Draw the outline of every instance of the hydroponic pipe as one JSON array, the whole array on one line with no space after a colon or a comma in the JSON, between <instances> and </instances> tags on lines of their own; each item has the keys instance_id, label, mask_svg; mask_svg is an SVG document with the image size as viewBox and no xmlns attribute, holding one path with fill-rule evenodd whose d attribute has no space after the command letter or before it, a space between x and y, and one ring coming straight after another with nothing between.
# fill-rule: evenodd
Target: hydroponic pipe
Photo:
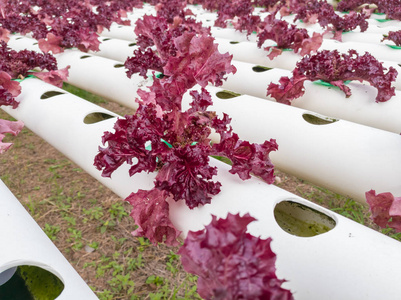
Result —
<instances>
[{"instance_id":1,"label":"hydroponic pipe","mask_svg":"<svg viewBox=\"0 0 401 300\"><path fill-rule=\"evenodd\" d=\"M372 188L382 191L389 191L395 194L401 194L401 188L397 180L401 177L401 158L397 154L401 148L399 135L378 132L373 129L342 121L334 124L319 126L309 124L301 117L306 111L298 111L286 106L269 104L269 101L244 95L230 100L221 100L215 96L214 107L218 112L229 112L233 119L234 129L241 132L241 136L252 141L260 142L271 137L277 137L281 150L272 156L275 163L281 168L298 176L342 194L350 196L361 202L365 202L364 193ZM378 104L374 102L374 91L370 91L372 100L366 97L369 87L365 87L358 84L351 85L355 99L354 116L358 121L358 111L363 115L366 106L366 115L373 121L375 117L374 109L378 106L383 107L381 113L390 119L391 113L399 111L393 105L399 103L393 99L385 103ZM320 88L322 95L327 101L316 101L316 87L312 84L306 86L306 94L312 93L304 99L293 101L306 104L314 105L314 110L325 109L331 105L332 110L342 111L337 105L336 100L344 101L342 92L327 93L327 88ZM302 138L296 139L292 138L293 132L292 128L302 128ZM343 173L344 166L348 166L353 170ZM309 155L301 153L292 149L300 149ZM282 120L271 116L282 116ZM373 148L370 141L376 141ZM308 145L313 145L312 150L308 149ZM329 133L335 135L328 139ZM343 152L339 151L335 148L340 147ZM337 160L344 163L339 165ZM391 156L392 163L388 162ZM381 178L387 178L384 182ZM318 160L319 156L324 158Z\"/></svg>"},{"instance_id":2,"label":"hydroponic pipe","mask_svg":"<svg viewBox=\"0 0 401 300\"><path fill-rule=\"evenodd\" d=\"M116 60L124 63L127 58L133 56L134 50L139 49L135 42L119 39L104 37L100 38L101 43L99 46L99 51L94 52L92 51L89 53L96 55Z\"/></svg>"},{"instance_id":3,"label":"hydroponic pipe","mask_svg":"<svg viewBox=\"0 0 401 300\"><path fill-rule=\"evenodd\" d=\"M401 145L401 135L345 121L326 117L313 112L246 95L225 99L227 95L219 89L210 86L208 89L212 95L213 103L209 110L216 111L221 117L224 111L232 118L231 124L234 131L243 139L253 142L260 143L271 138L275 138L279 146L279 150L271 154L272 160L278 168L343 195L347 195L360 202L365 203L365 192L374 189L382 192L386 191L391 192L395 195L401 195L401 157L400 153ZM188 95L185 100L187 106L191 100ZM327 97L324 92L321 97Z\"/></svg>"},{"instance_id":4,"label":"hydroponic pipe","mask_svg":"<svg viewBox=\"0 0 401 300\"><path fill-rule=\"evenodd\" d=\"M34 78L28 78L21 82L22 91L21 95L17 99L20 103L19 108L14 110L7 107L1 108L15 118L21 120L25 120L25 125L38 135L43 138L61 152L66 154L69 158L77 163L91 175L104 184L107 179L100 176L100 172L95 169L93 165L94 158L98 151L98 148L101 144L101 135L99 131L111 130L115 122L118 115L91 103L56 87ZM124 177L128 169L124 167L113 173L113 179L118 181L121 175ZM122 184L118 186L118 191L128 195L133 189L128 185ZM152 185L147 176L145 181L141 181L141 174L134 179L145 188ZM103 120L96 125L92 123L101 120ZM99 129L100 126L105 128ZM32 117L36 115L39 117Z\"/></svg>"},{"instance_id":5,"label":"hydroponic pipe","mask_svg":"<svg viewBox=\"0 0 401 300\"><path fill-rule=\"evenodd\" d=\"M55 299L60 300L82 299L93 300L98 299L89 287L64 257L20 203L0 179L0 239L1 243L0 252L0 290L4 292L5 286L14 274L16 267L27 266L35 266L50 272L58 278L64 285L63 290L61 285L53 287L55 280L49 282L41 281L42 287L35 286L35 290L42 289L42 297L46 294L48 289L57 289L58 293L62 288L61 294ZM30 281L35 281L37 275L28 273L25 279L28 285ZM10 290L9 294L18 292L15 286Z\"/></svg>"},{"instance_id":6,"label":"hydroponic pipe","mask_svg":"<svg viewBox=\"0 0 401 300\"><path fill-rule=\"evenodd\" d=\"M386 44L382 42L383 34L387 34L389 30L385 32L362 32L354 31L344 32L341 36L342 42L352 42L382 44ZM215 37L228 39L236 41L247 41L256 43L257 39L257 35L255 34L248 35L245 33L237 31L233 28L229 28L211 27L211 36ZM324 33L323 38L329 40L333 38L333 33L325 33L326 30L322 28L318 28L305 26L300 26L298 27L307 29L309 35L312 36L313 32Z\"/></svg>"},{"instance_id":7,"label":"hydroponic pipe","mask_svg":"<svg viewBox=\"0 0 401 300\"><path fill-rule=\"evenodd\" d=\"M347 99L344 93L337 88L332 86L326 86L308 81L304 82L305 90L305 94L296 100L293 100L291 105L308 110L320 113L324 115L342 119L361 124L397 133L401 133L401 118L398 117L401 110L401 76L398 76L398 80L393 84L397 88L395 96L386 102L376 103L377 90L366 83L353 82L347 85L351 88L352 95ZM292 72L277 68L269 69L262 66L238 61L232 61L233 65L237 68L236 74L229 74L226 81L223 81L222 88L238 93L267 99L275 101L275 99L266 96L268 85L272 82L278 84L281 76L292 77ZM401 68L398 67L399 74L401 74Z\"/></svg>"},{"instance_id":8,"label":"hydroponic pipe","mask_svg":"<svg viewBox=\"0 0 401 300\"><path fill-rule=\"evenodd\" d=\"M398 133L401 132L401 120L398 116L398 112L401 111L401 97L398 93L386 103L374 103L377 92L374 88L357 83L351 84L353 96L349 98L345 98L344 94L337 89L306 82L306 92L304 96L293 102L295 106L314 111L326 115ZM81 53L77 51L67 51L57 56L59 67L71 66L68 82L80 87L129 107L136 109L138 104L133 100L137 97L136 91L139 85L149 85L151 81L145 81L142 77L135 75L130 79L126 78L125 69L118 62ZM232 62L237 68L237 74L228 76L228 81L223 81L223 87L238 93L265 98L267 87L270 82L278 82L281 76L291 76L290 72L278 68L263 72L258 72L264 69L251 64L236 61ZM401 89L401 76L394 85ZM315 96L324 94L324 98ZM401 68L397 66L399 70L401 75Z\"/></svg>"},{"instance_id":9,"label":"hydroponic pipe","mask_svg":"<svg viewBox=\"0 0 401 300\"><path fill-rule=\"evenodd\" d=\"M148 86L150 79L146 80L138 74L133 74L131 78L127 77L125 68L123 63L110 59L80 52L75 50L68 50L56 56L59 69L69 65L70 67L67 82L84 89L90 92L104 97L128 107L136 109L138 105L134 100L138 97L137 90L141 85Z\"/></svg>"},{"instance_id":10,"label":"hydroponic pipe","mask_svg":"<svg viewBox=\"0 0 401 300\"><path fill-rule=\"evenodd\" d=\"M271 60L267 56L268 52L257 47L255 43L244 41L232 41L221 38L216 38L216 42L218 45L219 52L224 53L228 52L233 55L233 59L246 62L264 65L268 67L275 67L292 70L296 64L296 62L302 59L302 56L291 51L285 51L280 55ZM401 50L393 49L385 45L376 45L368 43L364 43L350 42L344 43L333 40L324 39L321 48L318 50L337 50L340 52L346 53L351 49L355 49L361 56L367 51L379 60L384 60L398 62L400 59ZM274 41L266 41L265 46L274 45Z\"/></svg>"},{"instance_id":11,"label":"hydroponic pipe","mask_svg":"<svg viewBox=\"0 0 401 300\"><path fill-rule=\"evenodd\" d=\"M70 66L67 82L80 88L85 89L90 92L134 109L138 106L135 100L137 97L137 91L140 85L148 85L147 80L137 74L133 74L131 78L126 77L126 70L122 62L86 53L80 51L67 49L62 53L55 55L58 67L60 69ZM29 38L17 36L13 36L9 42L9 46L16 50L28 49L39 52L40 51L35 40ZM113 46L116 46L122 40L114 40ZM126 48L130 48L128 44Z\"/></svg>"},{"instance_id":12,"label":"hydroponic pipe","mask_svg":"<svg viewBox=\"0 0 401 300\"><path fill-rule=\"evenodd\" d=\"M306 165L293 162L287 157L291 155L291 149L300 149L303 145L300 140L292 139L294 143L289 145L285 148L288 152L283 156L278 155L279 159L276 158L276 163L282 168L303 178L308 179L313 182L327 187L339 193L352 196L359 201L364 202L364 193L372 188L385 191L391 191L396 195L399 191L399 185L393 182L394 178L400 178L399 168L397 167L391 172L384 172L384 175L389 178L384 184L380 179L370 175L367 181L363 178L368 174L367 170L362 171L362 176L359 175L358 171L350 172L345 176L341 176L342 168L335 162L332 167L328 168L319 161L315 161L316 153L311 156L311 165ZM255 132L261 133L256 139L248 133L242 133L244 137L251 140L260 142L271 136L277 136L275 131L270 135L265 135L258 130L258 128L270 127L275 128L275 124L267 123L256 123L253 130ZM314 148L318 153L324 153L325 157L330 157L330 152L326 153L325 148L328 142L334 139L328 139L324 136L326 131L317 131L324 135L310 142L319 144L321 140L326 142L321 144L324 149ZM312 166L317 173L337 174L334 182L321 177L308 170ZM248 124L247 117L240 113L243 109L239 109L237 112L233 112L233 116L236 116L236 122L240 122L243 124ZM387 161L376 160L375 169L375 174L379 174L383 175L382 166L388 164ZM223 104L216 111L227 111L233 107L231 102L229 106L218 98L214 102ZM258 103L260 102L262 106L254 106L253 110L260 112L263 106L267 101L258 98ZM292 131L288 129L288 121L285 121L282 126L288 130L282 134L286 136L292 135ZM358 158L354 160L352 155L350 156L344 153L344 156L353 158L345 165L353 166L354 161L358 162ZM353 144L353 139L351 135L347 140L347 144L343 146L348 150L349 144ZM259 119L251 117L256 122L265 121L269 120L264 116ZM366 151L357 147L357 151L349 150L353 153L363 152ZM269 112L273 108L267 107L261 111ZM380 154L373 152L369 158L374 161L373 156ZM353 183L357 182L358 189L354 189ZM249 106L245 100L242 105ZM337 136L341 136L341 132L336 132ZM397 160L395 160L394 166L398 166ZM281 145L280 153L284 153ZM331 145L332 149L335 149L335 145ZM372 100L373 106L377 104ZM350 175L352 180L347 180ZM380 182L379 187L375 182ZM252 109L248 113L252 115ZM248 125L243 125L246 129ZM291 136L286 138L291 140ZM288 120L293 119L290 116ZM315 135L307 135L310 137ZM356 155L360 158L364 157ZM333 161L332 157L329 161ZM361 134L366 134L362 131Z\"/></svg>"},{"instance_id":13,"label":"hydroponic pipe","mask_svg":"<svg viewBox=\"0 0 401 300\"><path fill-rule=\"evenodd\" d=\"M312 125L315 113L245 95L227 100L223 100L217 97L221 89L209 87L213 97L214 104L211 109L219 113L226 112L233 118L232 124L234 129L242 138L255 142L261 142L272 137L277 139L281 149L272 155L273 162L284 170L319 185L324 186L341 194L348 195L358 201L365 203L364 193L371 189L391 192L396 195L401 193L401 186L398 179L401 178L401 158L398 154L401 147L401 137L396 134L344 121L338 121L328 118L326 125ZM44 92L37 88L35 92L38 97ZM25 87L33 79L29 79L23 82ZM46 103L42 103L36 107L46 106L42 109L47 109ZM294 128L298 129L297 134L294 138Z\"/></svg>"},{"instance_id":14,"label":"hydroponic pipe","mask_svg":"<svg viewBox=\"0 0 401 300\"><path fill-rule=\"evenodd\" d=\"M211 214L224 218L228 212L244 214L249 213L258 220L250 224L249 233L263 238L272 237L272 249L277 255L277 275L287 280L283 285L292 291L296 300L319 300L358 299L362 296L363 300L392 299L401 293L401 287L398 283L398 279L401 274L400 243L297 196L253 178L244 182L228 172L229 166L212 159L210 165L219 167L219 172L215 179L223 184L221 193L212 199L212 204L191 210L178 203L170 203L172 221L183 233L184 237L189 230L195 231L203 228L211 220ZM112 113L76 97L66 94L41 100L40 95L50 87L32 78L22 82L22 93L18 98L22 104L15 110L10 110L13 116L24 121L27 126L59 149L89 173L98 178L100 172L94 169L92 160L104 130L112 130L114 119L105 120L90 124L83 124L85 116L95 111L111 115ZM301 222L312 222L318 219L324 219L331 224L328 232L316 236L304 237L290 234L282 229L276 220L275 215L283 205L295 207L295 211L282 208L281 214L296 212ZM138 189L149 189L155 177L151 174L137 174L131 179L128 175L128 169L124 168L113 173L112 179L102 179L103 183L123 198Z\"/></svg>"},{"instance_id":15,"label":"hydroponic pipe","mask_svg":"<svg viewBox=\"0 0 401 300\"><path fill-rule=\"evenodd\" d=\"M219 51L223 53L228 52L234 55L234 59L237 60L261 64L264 64L270 67L278 67L286 69L293 69L295 65L302 57L292 51L285 51L273 60L268 59L266 51L257 47L253 37L249 41L245 40L246 36L240 33L234 34L233 32L224 38L221 37L229 31L214 27L213 32L216 36L216 41L219 45ZM318 50L337 50L341 52L347 52L351 49L354 49L362 55L367 51L380 60L394 61L398 63L400 59L400 50L389 47L383 43L379 45L371 43L353 41L351 33L351 38L345 38L344 42L340 42L332 39L324 39L322 45ZM119 32L118 29L123 27L120 25L112 25L110 32L105 31L102 35L114 38L126 39L133 42L137 39L133 29L129 30L125 28ZM269 40L265 42L264 46L275 45L275 42ZM232 39L238 35L238 41ZM220 30L223 34L218 34ZM376 34L374 38L376 41Z\"/></svg>"}]
</instances>

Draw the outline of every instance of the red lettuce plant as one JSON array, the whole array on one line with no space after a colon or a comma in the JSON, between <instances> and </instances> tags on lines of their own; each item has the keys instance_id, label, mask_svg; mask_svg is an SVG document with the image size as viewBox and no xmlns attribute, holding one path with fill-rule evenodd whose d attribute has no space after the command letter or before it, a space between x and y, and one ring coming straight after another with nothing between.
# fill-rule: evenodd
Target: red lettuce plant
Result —
<instances>
[{"instance_id":1,"label":"red lettuce plant","mask_svg":"<svg viewBox=\"0 0 401 300\"><path fill-rule=\"evenodd\" d=\"M267 96L271 96L281 103L290 104L292 100L301 97L304 93L304 81L308 80L312 81L321 80L329 83L340 88L345 93L346 97L351 97L351 89L347 86L344 81L357 80L361 82L366 81L378 90L376 102L384 102L390 99L395 93L395 88L390 85L394 81L398 73L393 67L390 67L388 72L384 73L385 69L380 62L367 52L360 57L355 50L351 50L346 54L340 54L337 50L331 51L325 50L312 55L307 55L298 62L291 78L283 77L279 79L280 84L270 83L267 90Z\"/></svg>"},{"instance_id":2,"label":"red lettuce plant","mask_svg":"<svg viewBox=\"0 0 401 300\"><path fill-rule=\"evenodd\" d=\"M369 10L380 12L378 13L384 13L388 19L401 20L401 0L368 0L370 1L362 0L343 0L337 4L337 10L342 11L358 10L363 9L368 5L373 5L375 8Z\"/></svg>"},{"instance_id":3,"label":"red lettuce plant","mask_svg":"<svg viewBox=\"0 0 401 300\"><path fill-rule=\"evenodd\" d=\"M343 0L338 3L336 8L338 11L347 12L353 10L355 10L360 7L364 4L368 4L366 3L371 2L373 1L359 0Z\"/></svg>"},{"instance_id":4,"label":"red lettuce plant","mask_svg":"<svg viewBox=\"0 0 401 300\"><path fill-rule=\"evenodd\" d=\"M15 79L22 79L30 75L33 75L51 84L61 87L63 82L68 76L68 67L61 70L57 70L57 63L55 58L49 54L38 53L34 51L24 50L19 51L11 50L4 41L0 41L0 105L12 105L15 109L18 105L14 98L19 95L21 89L18 81L12 81ZM33 71L38 69L42 72Z\"/></svg>"},{"instance_id":5,"label":"red lettuce plant","mask_svg":"<svg viewBox=\"0 0 401 300\"><path fill-rule=\"evenodd\" d=\"M130 176L143 171L150 172L157 171L154 190L148 191L141 191L131 194L127 199L133 206L132 215L140 229L135 234L144 233L152 243L162 242L165 237L166 244L177 245L176 238L178 234L168 221L168 207L167 198L175 201L184 200L191 209L211 202L211 196L220 192L220 182L212 182L212 177L217 174L217 169L208 165L210 155L224 155L232 160L233 164L230 172L238 174L243 179L248 178L250 171L261 176L270 183L274 181L273 166L268 157L269 152L278 149L274 139L261 145L253 144L239 140L238 136L234 134L229 126L230 119L225 115L223 119L219 119L214 112L207 111L207 107L212 103L211 98L207 91L202 89L201 93L192 90L193 101L189 110L181 112L178 100L181 96L176 91L172 91L171 99L172 103L167 102L163 94L159 92L161 86L170 89L174 88L166 79L154 79L155 83L150 93L141 92L142 100L136 114L117 121L114 133L106 132L102 140L109 145L105 148L99 148L99 153L95 159L95 166L103 171L102 176L110 176L112 172L124 163L132 165L129 171ZM211 145L208 137L212 128L221 134L222 142ZM157 212L153 219L145 217L151 210ZM151 149L146 149L149 144Z\"/></svg>"},{"instance_id":6,"label":"red lettuce plant","mask_svg":"<svg viewBox=\"0 0 401 300\"><path fill-rule=\"evenodd\" d=\"M130 10L134 7L142 7L142 2L137 0L129 1L119 1L115 0L107 1L92 0L84 1L73 0L60 2L55 0L48 1L30 0L6 0L2 6L2 13L0 16L0 25L10 32L17 32L24 35L32 32L32 36L39 41L39 47L45 52L51 51L54 53L58 53L62 52L64 48L76 47L82 51L86 52L90 50L95 51L99 50L98 32L100 32L105 28L110 28L112 22L127 25L130 21L121 19L126 16L126 11Z\"/></svg>"},{"instance_id":7,"label":"red lettuce plant","mask_svg":"<svg viewBox=\"0 0 401 300\"><path fill-rule=\"evenodd\" d=\"M154 2L156 13L157 11L157 16L161 17L166 19L169 24L174 23L174 19L185 19L186 15L190 15L194 14L190 10L186 8L187 4L187 1L179 0L160 0Z\"/></svg>"},{"instance_id":8,"label":"red lettuce plant","mask_svg":"<svg viewBox=\"0 0 401 300\"><path fill-rule=\"evenodd\" d=\"M260 21L260 17L256 15L253 15L254 7L254 3L249 0L236 0L232 1L227 0L213 1L207 0L204 0L195 2L201 4L203 8L212 11L216 11L217 15L217 18L214 25L223 28L227 27L227 23L231 22L235 29L241 31L245 31L249 34L256 30Z\"/></svg>"},{"instance_id":9,"label":"red lettuce plant","mask_svg":"<svg viewBox=\"0 0 401 300\"><path fill-rule=\"evenodd\" d=\"M18 134L22 129L24 125L25 124L21 121L11 121L0 119L0 154L4 153L7 150L12 146L12 143L7 143L3 142L3 138L4 138L6 133L9 133L14 135L14 136Z\"/></svg>"},{"instance_id":10,"label":"red lettuce plant","mask_svg":"<svg viewBox=\"0 0 401 300\"><path fill-rule=\"evenodd\" d=\"M401 197L395 197L389 192L377 194L377 196L375 190L371 190L365 193L366 199L370 207L371 217L374 222L382 228L386 228L387 226L394 229L398 232L401 232Z\"/></svg>"},{"instance_id":11,"label":"red lettuce plant","mask_svg":"<svg viewBox=\"0 0 401 300\"><path fill-rule=\"evenodd\" d=\"M68 67L61 70L57 70L57 64L55 58L49 54L42 54L32 51L25 50L19 51L9 49L5 41L0 41L0 106L11 106L15 108L20 104L15 99L21 92L21 87L19 83L16 79L24 79L25 77L33 75L47 82L61 87L63 81L68 77ZM14 135L18 134L23 127L23 123L20 121L13 122L0 119L0 154L7 150L12 144L2 142L5 133L10 133ZM40 72L35 70L41 70Z\"/></svg>"},{"instance_id":12,"label":"red lettuce plant","mask_svg":"<svg viewBox=\"0 0 401 300\"><path fill-rule=\"evenodd\" d=\"M135 31L137 38L137 45L140 47L134 51L134 56L126 60L125 66L128 70L126 76L131 77L135 72L146 78L148 70L152 70L162 72L168 60L177 55L177 48L174 41L176 38L182 36L184 32L195 34L210 35L210 29L202 28L199 23L181 19L173 24L169 24L166 19L162 17L145 15L142 19L137 19Z\"/></svg>"},{"instance_id":13,"label":"red lettuce plant","mask_svg":"<svg viewBox=\"0 0 401 300\"><path fill-rule=\"evenodd\" d=\"M401 45L401 30L397 30L399 31L391 31L387 34L389 35L384 35L384 37L382 41L387 40L393 41L394 42L396 46L400 47Z\"/></svg>"},{"instance_id":14,"label":"red lettuce plant","mask_svg":"<svg viewBox=\"0 0 401 300\"><path fill-rule=\"evenodd\" d=\"M294 25L290 25L287 21L276 19L272 13L265 18L264 22L260 24L258 35L257 34L258 40L257 44L259 49L267 39L275 41L278 45L265 47L264 49L269 52L268 56L271 60L282 53L283 49L293 49L295 53L299 53L303 56L317 51L320 47L323 40L323 36L315 32L311 38L305 29L298 28Z\"/></svg>"},{"instance_id":15,"label":"red lettuce plant","mask_svg":"<svg viewBox=\"0 0 401 300\"><path fill-rule=\"evenodd\" d=\"M359 26L361 31L364 32L368 27L368 23L366 20L370 15L369 11L364 11L361 13L357 13L353 11L342 17L335 13L333 6L325 1L312 0L307 2L303 5L300 5L296 10L296 16L294 20L301 20L307 23L314 23L317 21L323 28L327 28L328 31L332 31L334 35L334 39L341 41L341 36L342 32L353 30Z\"/></svg>"},{"instance_id":16,"label":"red lettuce plant","mask_svg":"<svg viewBox=\"0 0 401 300\"><path fill-rule=\"evenodd\" d=\"M235 29L241 31L246 31L248 35L257 30L258 25L261 20L259 16L253 14L254 8L251 1L247 0L237 0L233 1L220 1L217 10L217 18L214 25L223 28L227 27L227 22L230 20Z\"/></svg>"},{"instance_id":17,"label":"red lettuce plant","mask_svg":"<svg viewBox=\"0 0 401 300\"><path fill-rule=\"evenodd\" d=\"M264 240L246 233L247 225L256 219L247 214L243 216L228 214L227 219L217 219L214 215L210 224L203 230L195 232L189 232L184 244L179 251L184 269L188 272L198 276L198 294L205 299L277 299L288 300L293 299L291 292L281 287L284 280L277 279L275 266L276 254L270 249L271 238Z\"/></svg>"},{"instance_id":18,"label":"red lettuce plant","mask_svg":"<svg viewBox=\"0 0 401 300\"><path fill-rule=\"evenodd\" d=\"M158 172L154 183L156 187L149 191L139 191L130 195L127 199L133 206L132 216L139 227L134 235L144 235L153 243L165 241L168 245L176 245L178 233L168 218L168 198L175 201L184 200L190 208L210 203L212 196L220 192L220 183L212 180L213 176L217 174L217 168L209 166L209 155L219 155L227 157L233 162L230 172L238 175L243 179L249 178L250 172L260 176L271 184L274 180L273 166L268 157L270 152L277 149L277 145L273 139L260 145L243 141L231 130L229 117L225 115L221 118L207 108L213 103L210 94L204 89L207 84L221 85L225 74L237 71L231 64L232 55L219 53L212 37L203 34L184 30L180 26L169 31L165 18L145 16L142 22L137 22L138 42L141 46L155 45L156 50L146 50L154 56L149 65L144 64L128 71L128 75L138 72L144 75L149 68L154 68L157 60L157 70L163 71L164 77L159 79L153 76L153 85L149 87L149 91L139 90L139 108L135 114L118 120L114 127L115 133L106 132L102 142L108 144L106 148L99 148L99 153L95 159L95 166L102 171L102 176L111 176L112 172L124 163L132 165L129 171L130 176L140 172ZM188 110L182 111L182 97L188 90L193 99ZM213 128L221 136L221 142L212 145L209 136ZM203 88L199 91L191 89L197 84ZM153 210L156 214L151 217L145 217ZM137 62L132 60L125 63L129 68L132 62ZM144 24L160 24L151 27Z\"/></svg>"}]
</instances>

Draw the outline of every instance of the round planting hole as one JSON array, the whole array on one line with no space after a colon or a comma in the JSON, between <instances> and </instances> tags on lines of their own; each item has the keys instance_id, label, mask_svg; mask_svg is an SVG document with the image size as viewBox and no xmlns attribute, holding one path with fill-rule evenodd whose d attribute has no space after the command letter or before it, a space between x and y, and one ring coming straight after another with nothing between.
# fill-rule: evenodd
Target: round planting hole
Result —
<instances>
[{"instance_id":1,"label":"round planting hole","mask_svg":"<svg viewBox=\"0 0 401 300\"><path fill-rule=\"evenodd\" d=\"M84 55L80 57L80 59L84 59L92 57L91 55Z\"/></svg>"},{"instance_id":2,"label":"round planting hole","mask_svg":"<svg viewBox=\"0 0 401 300\"><path fill-rule=\"evenodd\" d=\"M100 122L111 118L116 117L109 114L101 112L93 112L95 113L91 113L86 116L83 121L86 124L92 124Z\"/></svg>"},{"instance_id":3,"label":"round planting hole","mask_svg":"<svg viewBox=\"0 0 401 300\"><path fill-rule=\"evenodd\" d=\"M282 201L275 206L274 215L277 223L282 229L292 235L303 237L310 237L322 234L327 232L334 228L336 224L335 220L329 216L319 211L294 201Z\"/></svg>"},{"instance_id":4,"label":"round planting hole","mask_svg":"<svg viewBox=\"0 0 401 300\"><path fill-rule=\"evenodd\" d=\"M127 46L132 47L138 45L134 42L135 43L131 43Z\"/></svg>"},{"instance_id":5,"label":"round planting hole","mask_svg":"<svg viewBox=\"0 0 401 300\"><path fill-rule=\"evenodd\" d=\"M304 113L302 116L305 121L313 125L322 125L331 124L338 121L338 119L331 118L324 116L321 115L308 113Z\"/></svg>"},{"instance_id":6,"label":"round planting hole","mask_svg":"<svg viewBox=\"0 0 401 300\"><path fill-rule=\"evenodd\" d=\"M258 65L253 67L252 66L252 70L255 72L258 72L259 73L268 71L274 68L271 68L263 66Z\"/></svg>"},{"instance_id":7,"label":"round planting hole","mask_svg":"<svg viewBox=\"0 0 401 300\"><path fill-rule=\"evenodd\" d=\"M115 63L114 68L120 68L124 67L124 64L116 64Z\"/></svg>"},{"instance_id":8,"label":"round planting hole","mask_svg":"<svg viewBox=\"0 0 401 300\"><path fill-rule=\"evenodd\" d=\"M49 91L44 93L43 93L40 98L40 99L44 100L42 99L47 99L52 97L64 94L63 92L55 91Z\"/></svg>"},{"instance_id":9,"label":"round planting hole","mask_svg":"<svg viewBox=\"0 0 401 300\"><path fill-rule=\"evenodd\" d=\"M241 42L237 41L230 41L230 44L239 44Z\"/></svg>"},{"instance_id":10,"label":"round planting hole","mask_svg":"<svg viewBox=\"0 0 401 300\"><path fill-rule=\"evenodd\" d=\"M7 281L0 285L0 299L5 300L23 299L26 300L35 300L39 299L44 300L54 300L61 294L64 289L64 284L56 275L42 268L36 266L22 265L15 268L12 268L0 273L0 278L7 272L13 271L12 276Z\"/></svg>"},{"instance_id":11,"label":"round planting hole","mask_svg":"<svg viewBox=\"0 0 401 300\"><path fill-rule=\"evenodd\" d=\"M223 99L229 99L234 98L242 95L231 91L225 90L219 92L218 92L217 91L216 95L218 98Z\"/></svg>"}]
</instances>

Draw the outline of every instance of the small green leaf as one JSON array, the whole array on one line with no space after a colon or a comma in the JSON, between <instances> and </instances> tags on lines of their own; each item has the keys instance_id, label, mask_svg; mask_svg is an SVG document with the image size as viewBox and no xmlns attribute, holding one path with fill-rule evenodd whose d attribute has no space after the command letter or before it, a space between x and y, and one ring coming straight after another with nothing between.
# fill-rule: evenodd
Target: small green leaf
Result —
<instances>
[{"instance_id":1,"label":"small green leaf","mask_svg":"<svg viewBox=\"0 0 401 300\"><path fill-rule=\"evenodd\" d=\"M393 45L387 44L385 45L391 48L396 50L400 50L401 48L400 46Z\"/></svg>"}]
</instances>

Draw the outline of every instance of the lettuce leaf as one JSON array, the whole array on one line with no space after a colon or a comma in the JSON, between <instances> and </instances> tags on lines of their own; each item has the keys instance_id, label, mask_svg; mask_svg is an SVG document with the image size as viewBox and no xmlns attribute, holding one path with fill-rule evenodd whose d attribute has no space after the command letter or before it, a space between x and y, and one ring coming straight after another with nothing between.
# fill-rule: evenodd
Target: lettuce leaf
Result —
<instances>
[{"instance_id":1,"label":"lettuce leaf","mask_svg":"<svg viewBox=\"0 0 401 300\"><path fill-rule=\"evenodd\" d=\"M9 133L15 136L16 135L21 131L24 125L25 124L21 121L11 121L0 119L0 154L4 153L7 150L12 146L12 143L6 143L2 142L3 138L4 138L6 133Z\"/></svg>"},{"instance_id":2,"label":"lettuce leaf","mask_svg":"<svg viewBox=\"0 0 401 300\"><path fill-rule=\"evenodd\" d=\"M370 208L371 215L371 219L378 225L382 228L386 228L387 226L396 230L397 232L401 232L401 197L394 197L392 193L387 192L378 194L377 195L375 190L371 190L365 193L367 202Z\"/></svg>"},{"instance_id":3,"label":"lettuce leaf","mask_svg":"<svg viewBox=\"0 0 401 300\"><path fill-rule=\"evenodd\" d=\"M204 230L189 233L178 253L181 257L181 261L185 270L198 276L198 294L205 299L293 299L290 291L282 288L281 284L285 281L277 278L275 264L276 256L270 247L272 239L270 238L264 240L253 236L246 232L248 224L256 220L247 213L243 216L228 214L227 219L217 219L214 215L210 224L206 226Z\"/></svg>"}]
</instances>

